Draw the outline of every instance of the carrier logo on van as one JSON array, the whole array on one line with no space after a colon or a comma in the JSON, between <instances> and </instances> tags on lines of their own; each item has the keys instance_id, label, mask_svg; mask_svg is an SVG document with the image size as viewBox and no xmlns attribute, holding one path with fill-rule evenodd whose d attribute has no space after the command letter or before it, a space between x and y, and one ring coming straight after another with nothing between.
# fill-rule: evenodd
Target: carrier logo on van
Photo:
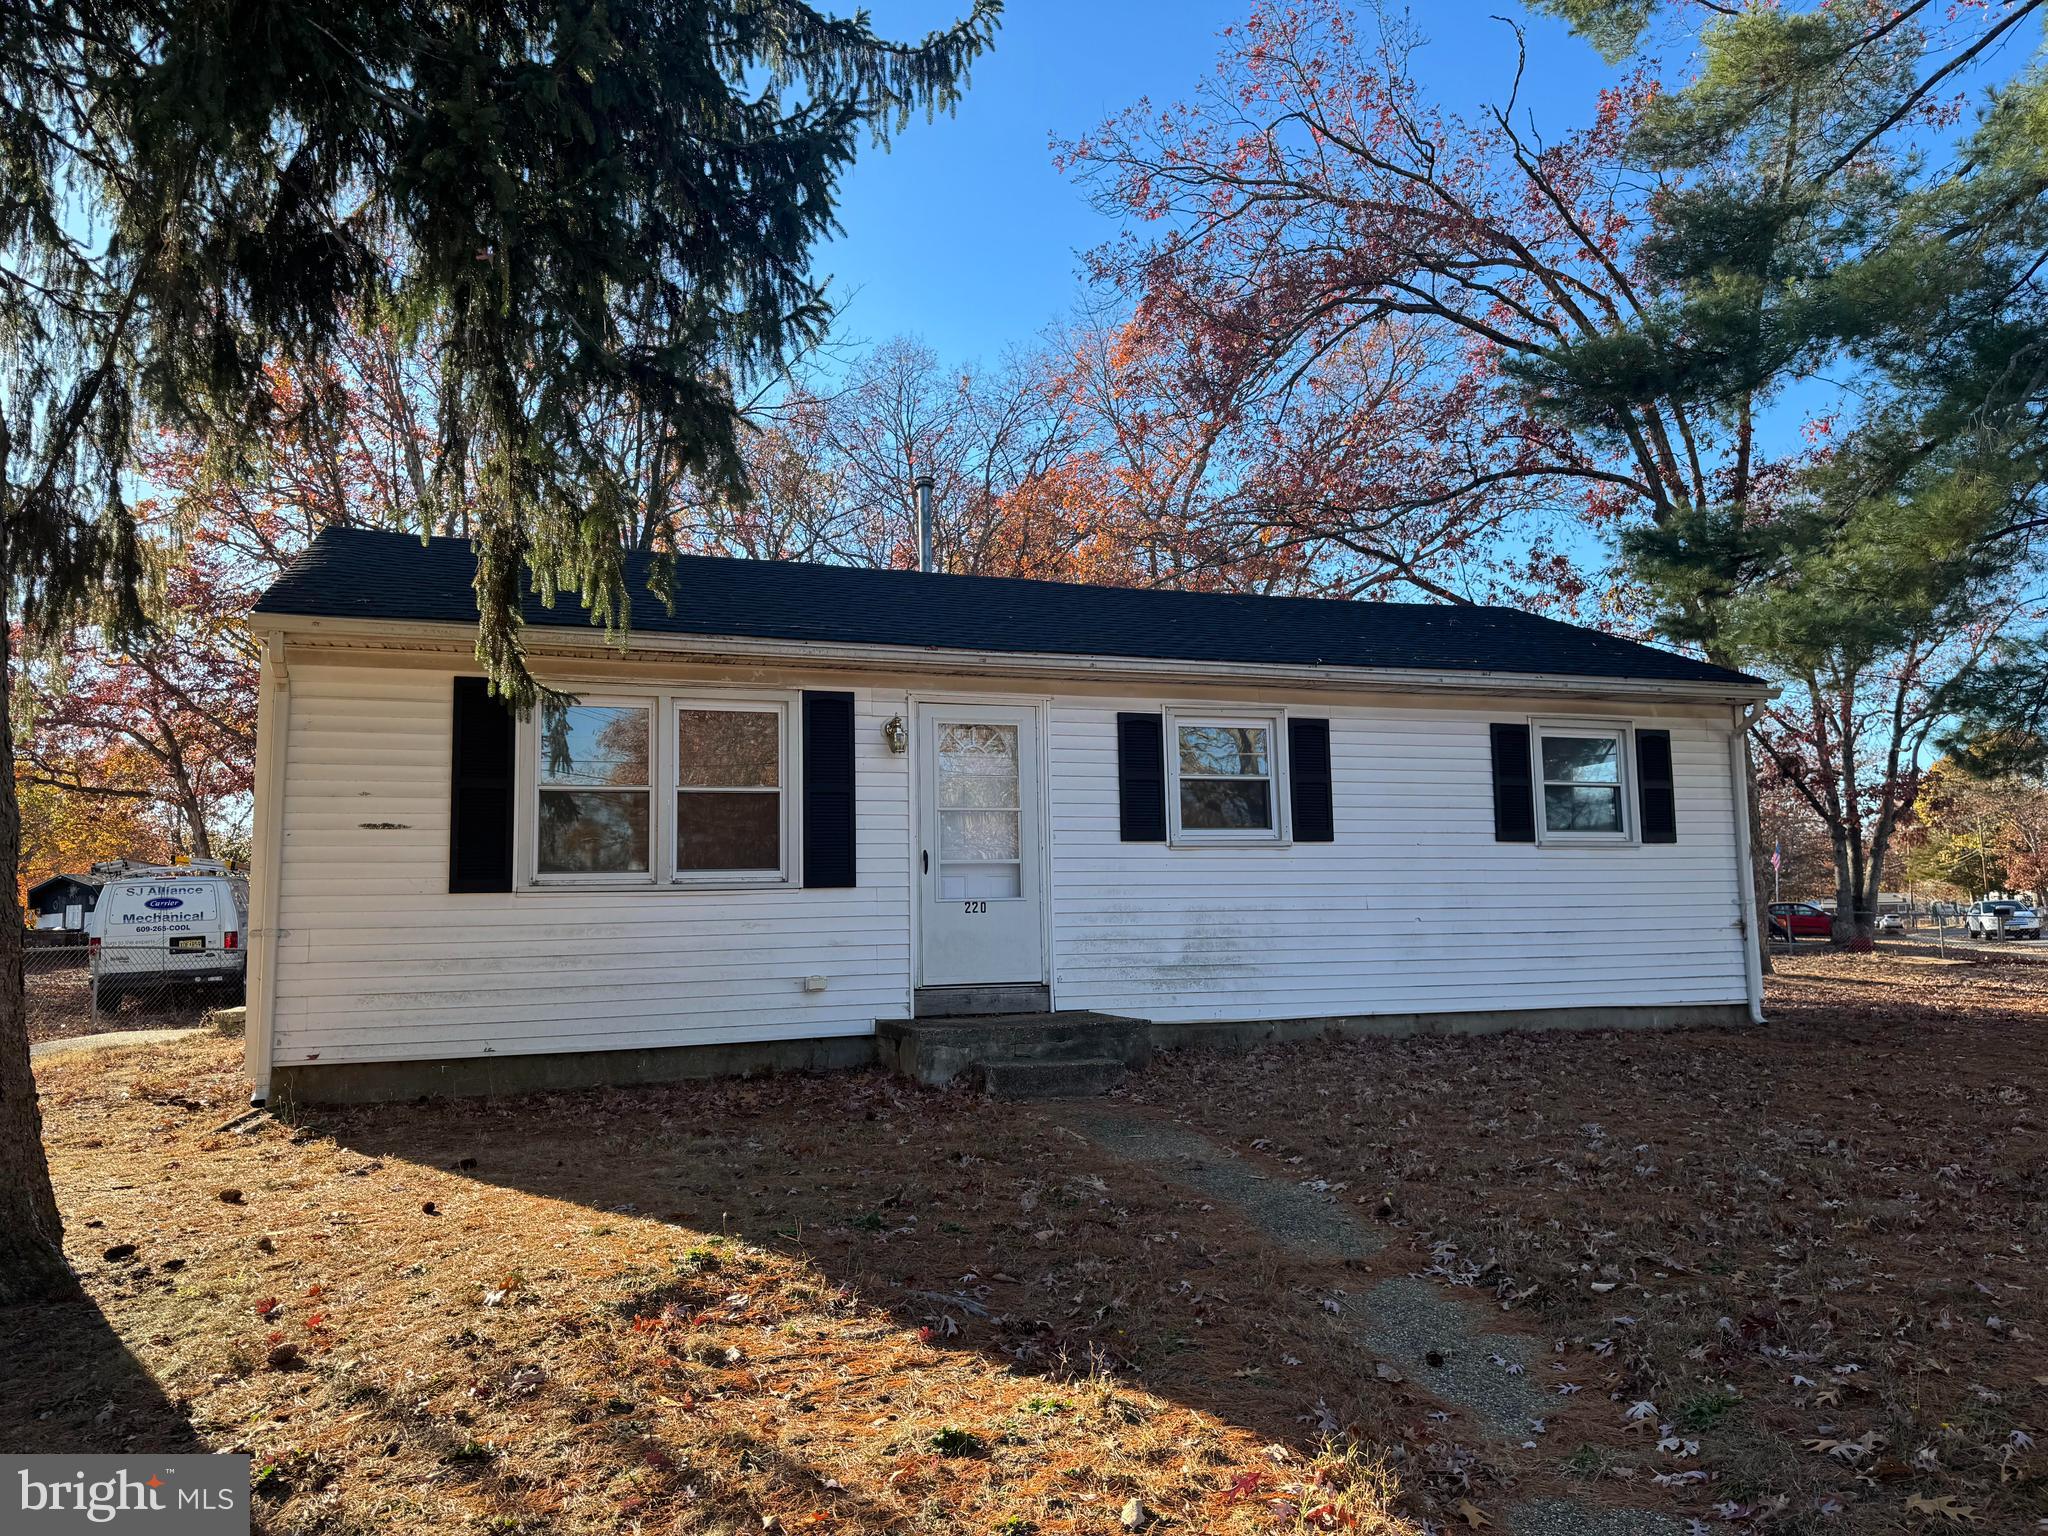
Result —
<instances>
[{"instance_id":1,"label":"carrier logo on van","mask_svg":"<svg viewBox=\"0 0 2048 1536\"><path fill-rule=\"evenodd\" d=\"M148 899L145 903L146 907L153 910L164 911L177 909L183 906L182 898L167 896L160 896Z\"/></svg>"}]
</instances>

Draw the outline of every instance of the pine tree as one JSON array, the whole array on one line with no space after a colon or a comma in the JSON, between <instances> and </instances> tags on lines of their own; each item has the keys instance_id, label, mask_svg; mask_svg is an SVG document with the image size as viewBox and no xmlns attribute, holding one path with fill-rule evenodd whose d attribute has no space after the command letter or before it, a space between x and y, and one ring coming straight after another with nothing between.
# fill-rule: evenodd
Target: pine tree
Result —
<instances>
[{"instance_id":1,"label":"pine tree","mask_svg":"<svg viewBox=\"0 0 2048 1536\"><path fill-rule=\"evenodd\" d=\"M279 423L265 369L281 363L317 377L352 312L436 332L443 377L439 473L476 472L465 488L478 556L479 658L511 703L534 700L517 621L522 576L549 600L568 592L610 627L626 613L622 552L634 511L632 487L584 429L629 404L662 424L677 469L713 482L739 480L733 383L822 327L827 309L809 255L832 225L838 178L860 148L956 102L970 65L994 40L1000 0L977 0L962 23L908 45L794 0L347 0L232 7L217 0L42 0L0 12L0 593L31 646L96 621L116 644L141 643L146 555L126 499L140 422L207 431L223 471ZM19 904L0 914L0 1301L56 1292L68 1284L25 1045ZM11 725L0 723L0 857L19 859Z\"/></svg>"},{"instance_id":2,"label":"pine tree","mask_svg":"<svg viewBox=\"0 0 2048 1536\"><path fill-rule=\"evenodd\" d=\"M1828 826L1836 855L1838 939L1869 938L1889 841L1910 811L1928 745L1963 693L1974 693L1999 631L2020 610L2034 555L2044 402L2043 299L2032 278L2046 252L2041 82L2030 74L2004 84L1954 162L1931 171L1906 135L1939 122L1943 84L2017 31L2039 4L2021 2L1944 23L1930 6L1758 8L1715 19L1701 32L1702 68L1689 86L1656 99L1630 138L1630 157L1661 181L1643 257L1662 298L1642 316L1522 369L1548 410L1579 429L1619 418L1635 400L1674 396L1733 426L1746 448L1760 409L1788 382L1830 368L1858 376L1861 407L1807 462L1761 486L1732 482L1623 537L1625 554L1659 606L1664 632L1781 679L1785 689L1755 737L1779 774ZM1553 0L1548 6L1614 53L1634 45L1656 8L1623 0Z\"/></svg>"}]
</instances>

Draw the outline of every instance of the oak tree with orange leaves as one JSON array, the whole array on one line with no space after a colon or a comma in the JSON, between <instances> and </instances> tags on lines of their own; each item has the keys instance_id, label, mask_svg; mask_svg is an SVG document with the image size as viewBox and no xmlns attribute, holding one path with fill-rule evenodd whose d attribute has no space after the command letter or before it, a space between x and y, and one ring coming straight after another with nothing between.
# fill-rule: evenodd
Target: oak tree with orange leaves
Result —
<instances>
[{"instance_id":1,"label":"oak tree with orange leaves","mask_svg":"<svg viewBox=\"0 0 2048 1536\"><path fill-rule=\"evenodd\" d=\"M1472 122L1433 107L1413 80L1408 57L1421 40L1404 21L1358 18L1336 0L1260 1L1244 25L1227 30L1216 75L1170 108L1136 107L1063 146L1062 161L1129 230L1093 255L1094 276L1128 306L1134 342L1210 422L1256 427L1242 467L1242 521L1350 560L1356 591L1407 589L1452 602L1517 593L1522 578L1572 582L1542 534L1548 512L1568 504L1597 529L1712 495L1731 474L1741 495L1755 475L1741 429L1724 435L1682 400L1652 399L1623 411L1600 433L1580 433L1543 410L1513 371L1569 339L1598 337L1652 301L1635 255L1638 210L1620 166L1622 143L1648 85L1638 79L1601 94L1593 127L1543 145L1515 125L1513 96Z\"/></svg>"}]
</instances>

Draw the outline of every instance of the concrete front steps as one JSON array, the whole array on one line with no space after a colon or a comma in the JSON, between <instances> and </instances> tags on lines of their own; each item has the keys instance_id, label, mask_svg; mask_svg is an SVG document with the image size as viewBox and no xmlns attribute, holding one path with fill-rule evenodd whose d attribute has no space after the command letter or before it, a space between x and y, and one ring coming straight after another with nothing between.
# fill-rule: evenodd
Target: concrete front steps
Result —
<instances>
[{"instance_id":1,"label":"concrete front steps","mask_svg":"<svg viewBox=\"0 0 2048 1536\"><path fill-rule=\"evenodd\" d=\"M927 1086L942 1087L957 1083L980 1087L999 1100L1081 1097L1103 1093L1120 1081L1127 1071L1150 1060L1150 1027L1145 1021L1077 1010L877 1021L877 1051L883 1063Z\"/></svg>"}]
</instances>

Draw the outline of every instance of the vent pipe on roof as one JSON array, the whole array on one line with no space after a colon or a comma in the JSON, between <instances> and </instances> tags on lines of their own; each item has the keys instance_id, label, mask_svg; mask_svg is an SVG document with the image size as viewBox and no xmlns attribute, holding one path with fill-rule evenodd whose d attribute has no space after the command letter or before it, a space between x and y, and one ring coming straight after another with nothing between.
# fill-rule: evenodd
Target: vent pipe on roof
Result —
<instances>
[{"instance_id":1,"label":"vent pipe on roof","mask_svg":"<svg viewBox=\"0 0 2048 1536\"><path fill-rule=\"evenodd\" d=\"M922 573L934 572L932 499L934 480L930 474L922 474L915 478L916 531L918 554L918 568Z\"/></svg>"}]
</instances>

